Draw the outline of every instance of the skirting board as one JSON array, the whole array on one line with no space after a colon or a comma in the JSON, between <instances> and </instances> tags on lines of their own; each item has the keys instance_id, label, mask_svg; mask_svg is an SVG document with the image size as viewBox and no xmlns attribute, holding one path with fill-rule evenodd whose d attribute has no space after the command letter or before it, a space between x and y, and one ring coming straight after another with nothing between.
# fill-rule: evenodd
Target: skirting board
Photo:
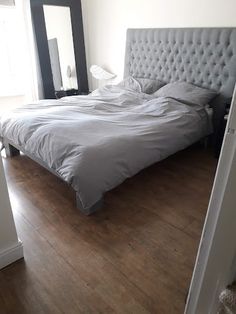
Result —
<instances>
[{"instance_id":1,"label":"skirting board","mask_svg":"<svg viewBox=\"0 0 236 314\"><path fill-rule=\"evenodd\" d=\"M1 269L18 260L19 259L23 258L23 245L21 241L19 240L18 239L18 243L14 246L7 249L2 252L0 252L0 269Z\"/></svg>"}]
</instances>

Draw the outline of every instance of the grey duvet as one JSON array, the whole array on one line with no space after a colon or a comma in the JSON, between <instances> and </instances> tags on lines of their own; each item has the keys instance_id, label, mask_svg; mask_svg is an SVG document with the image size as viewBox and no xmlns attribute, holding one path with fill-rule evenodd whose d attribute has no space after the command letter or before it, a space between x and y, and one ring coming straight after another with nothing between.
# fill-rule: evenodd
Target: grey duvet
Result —
<instances>
[{"instance_id":1,"label":"grey duvet","mask_svg":"<svg viewBox=\"0 0 236 314\"><path fill-rule=\"evenodd\" d=\"M142 169L190 145L211 132L211 125L206 110L201 106L183 104L171 98L161 97L155 98L151 95L136 92L116 86L106 86L87 96L76 96L66 97L60 100L45 100L16 109L1 117L0 128L1 136L21 147L32 156L46 165L72 186L77 193L81 203L85 210L100 200L105 192L113 188L129 177L134 175Z\"/></svg>"}]
</instances>

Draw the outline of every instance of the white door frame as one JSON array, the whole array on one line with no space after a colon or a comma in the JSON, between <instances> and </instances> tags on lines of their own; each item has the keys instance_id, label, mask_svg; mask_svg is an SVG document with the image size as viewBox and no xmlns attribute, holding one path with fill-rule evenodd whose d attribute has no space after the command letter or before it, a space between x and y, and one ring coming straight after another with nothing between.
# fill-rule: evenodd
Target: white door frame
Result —
<instances>
[{"instance_id":1,"label":"white door frame","mask_svg":"<svg viewBox=\"0 0 236 314\"><path fill-rule=\"evenodd\" d=\"M17 260L23 257L23 249L22 242L18 238L14 220L10 203L8 191L3 167L1 153L0 155L0 269L1 269L12 263Z\"/></svg>"},{"instance_id":2,"label":"white door frame","mask_svg":"<svg viewBox=\"0 0 236 314\"><path fill-rule=\"evenodd\" d=\"M236 134L235 130L236 112L236 99L234 91L234 96L232 102L230 115L230 119L227 124L226 131L221 152L211 195L207 214L203 230L195 265L186 306L185 310L185 314L216 314L219 303L218 300L220 292L235 279L236 269Z\"/></svg>"}]
</instances>

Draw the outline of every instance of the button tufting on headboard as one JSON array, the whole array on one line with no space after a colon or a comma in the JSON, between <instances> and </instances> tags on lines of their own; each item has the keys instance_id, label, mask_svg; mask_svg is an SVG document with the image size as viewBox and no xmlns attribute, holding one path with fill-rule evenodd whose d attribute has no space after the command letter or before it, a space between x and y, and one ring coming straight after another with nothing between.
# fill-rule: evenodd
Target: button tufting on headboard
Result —
<instances>
[{"instance_id":1,"label":"button tufting on headboard","mask_svg":"<svg viewBox=\"0 0 236 314\"><path fill-rule=\"evenodd\" d=\"M135 77L152 77L163 81L167 83L171 81L182 80L207 88L211 88L219 92L225 98L231 98L236 78L236 28L184 28L180 29L128 29L127 36L124 77L131 75Z\"/></svg>"}]
</instances>

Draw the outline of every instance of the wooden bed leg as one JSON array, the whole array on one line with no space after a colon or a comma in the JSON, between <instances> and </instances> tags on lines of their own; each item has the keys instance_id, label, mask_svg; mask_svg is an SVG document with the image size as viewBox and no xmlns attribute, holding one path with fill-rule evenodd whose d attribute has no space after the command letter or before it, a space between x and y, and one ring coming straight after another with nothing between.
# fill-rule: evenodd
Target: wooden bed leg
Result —
<instances>
[{"instance_id":1,"label":"wooden bed leg","mask_svg":"<svg viewBox=\"0 0 236 314\"><path fill-rule=\"evenodd\" d=\"M99 201L89 208L85 209L82 204L79 197L78 193L76 191L76 203L77 207L83 214L87 215L87 216L92 214L99 210L103 205L103 198L99 200Z\"/></svg>"},{"instance_id":2,"label":"wooden bed leg","mask_svg":"<svg viewBox=\"0 0 236 314\"><path fill-rule=\"evenodd\" d=\"M204 147L206 150L209 146L210 141L210 137L208 136L207 135L204 139Z\"/></svg>"},{"instance_id":3,"label":"wooden bed leg","mask_svg":"<svg viewBox=\"0 0 236 314\"><path fill-rule=\"evenodd\" d=\"M200 142L201 146L205 149L207 149L209 147L210 143L210 137L208 136L205 137L200 140Z\"/></svg>"},{"instance_id":4,"label":"wooden bed leg","mask_svg":"<svg viewBox=\"0 0 236 314\"><path fill-rule=\"evenodd\" d=\"M16 148L7 142L4 141L3 143L5 148L6 155L7 157L11 157L16 156L20 154L20 151Z\"/></svg>"}]
</instances>

